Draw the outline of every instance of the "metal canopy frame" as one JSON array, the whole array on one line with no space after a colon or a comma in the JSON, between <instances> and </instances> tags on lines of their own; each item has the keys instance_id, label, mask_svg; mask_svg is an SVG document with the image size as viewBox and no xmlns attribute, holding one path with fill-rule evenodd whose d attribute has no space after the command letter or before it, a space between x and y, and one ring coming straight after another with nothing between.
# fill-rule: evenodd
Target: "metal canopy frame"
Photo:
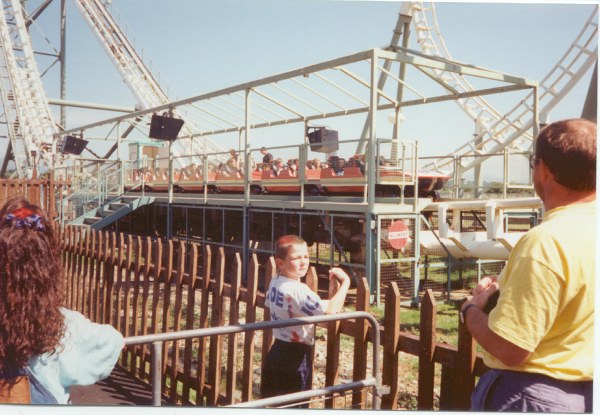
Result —
<instances>
[{"instance_id":1,"label":"metal canopy frame","mask_svg":"<svg viewBox=\"0 0 600 415\"><path fill-rule=\"evenodd\" d=\"M377 245L376 234L377 216L380 212L375 201L377 120L377 111L393 109L397 112L403 107L454 100L479 95L487 95L529 89L533 90L531 108L533 112L533 136L537 135L538 115L538 82L523 78L442 58L428 56L416 51L400 47L391 47L387 49L371 49L275 75L166 104L70 129L54 135L55 139L71 133L88 131L105 126L117 133L121 122L133 123L151 114L176 111L188 122L194 122L193 134L180 136L175 147L169 143L169 181L167 198L169 209L174 201L173 188L173 158L181 156L199 156L192 153L194 138L229 133L239 133L239 151L245 156L244 187L243 199L238 198L245 211L252 208L250 193L250 154L251 132L256 129L300 123L304 124L303 132L297 139L303 145L307 144L306 129L313 121L365 113L368 133L358 144L357 153L366 154L366 187L363 210L365 217L365 269L373 288L372 277L376 271L375 252ZM489 82L490 86L479 90L462 93L442 86L435 79L435 70L456 73ZM431 85L418 88L406 81L412 67L416 76L420 76ZM247 214L243 214L243 246L248 246ZM398 66L399 77L388 76L394 63ZM243 253L244 276L248 255L246 248ZM394 82L379 83L382 74ZM416 196L413 200L412 212L418 212ZM400 97L396 90L400 84L404 89ZM391 141L398 141L397 128ZM189 148L190 153L183 154L179 151ZM182 141L189 138L189 147ZM332 210L330 204L322 209ZM415 164L413 176L417 175ZM419 256L418 247L414 255ZM415 160L418 153L415 146ZM303 204L303 192L300 197Z\"/></svg>"},{"instance_id":2,"label":"metal canopy frame","mask_svg":"<svg viewBox=\"0 0 600 415\"><path fill-rule=\"evenodd\" d=\"M437 57L428 56L420 52L400 47L391 47L387 49L371 49L249 82L142 110L69 129L55 134L56 139L72 133L92 130L109 124L132 121L136 118L175 109L195 124L196 133L179 137L181 139L221 134L302 122L306 123L336 117L458 99L528 89L537 90L538 82L492 70ZM494 82L490 87L463 93L443 87L435 78L434 70L443 70ZM428 93L402 79L394 76L379 63L383 61L397 62L414 68L431 80L431 84L442 89L441 93ZM376 83L378 73L386 73L394 88L400 84L407 89L401 102L397 101L394 94L377 88ZM537 94L533 93L532 111L537 115ZM370 100L371 92L377 96L376 106Z\"/></svg>"}]
</instances>

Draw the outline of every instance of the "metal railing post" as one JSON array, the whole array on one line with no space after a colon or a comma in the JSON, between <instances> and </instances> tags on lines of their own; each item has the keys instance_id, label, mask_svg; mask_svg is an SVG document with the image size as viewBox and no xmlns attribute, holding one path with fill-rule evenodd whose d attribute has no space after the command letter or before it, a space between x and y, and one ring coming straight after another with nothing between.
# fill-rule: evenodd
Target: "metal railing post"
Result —
<instances>
[{"instance_id":1,"label":"metal railing post","mask_svg":"<svg viewBox=\"0 0 600 415\"><path fill-rule=\"evenodd\" d=\"M151 343L153 347L152 354L152 402L153 406L161 406L162 363L162 353L163 341L155 341Z\"/></svg>"},{"instance_id":2,"label":"metal railing post","mask_svg":"<svg viewBox=\"0 0 600 415\"><path fill-rule=\"evenodd\" d=\"M363 311L358 311L327 315L323 315L280 320L276 320L200 329L185 330L174 332L134 336L125 338L125 345L130 346L151 343L153 348L152 363L152 380L153 406L161 406L162 354L162 349L164 342L169 341L222 335L300 325L330 322L347 319L366 319L371 326L373 335L373 359L372 378L357 382L352 382L345 385L337 385L316 390L309 390L270 398L248 402L233 406L256 407L286 403L343 390L348 390L360 387L374 387L373 404L374 409L380 409L382 392L381 385L381 374L379 368L380 331L378 322L373 315Z\"/></svg>"}]
</instances>

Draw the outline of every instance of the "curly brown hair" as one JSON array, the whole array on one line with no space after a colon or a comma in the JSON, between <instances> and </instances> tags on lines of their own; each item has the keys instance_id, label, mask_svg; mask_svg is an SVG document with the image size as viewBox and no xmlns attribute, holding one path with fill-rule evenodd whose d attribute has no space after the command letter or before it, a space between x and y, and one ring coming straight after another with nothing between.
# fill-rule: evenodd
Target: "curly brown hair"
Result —
<instances>
[{"instance_id":1,"label":"curly brown hair","mask_svg":"<svg viewBox=\"0 0 600 415\"><path fill-rule=\"evenodd\" d=\"M64 300L63 273L59 245L56 241L52 224L43 210L23 199L10 199L0 210L0 372L26 366L30 357L57 350L65 330L64 317L60 310ZM35 218L35 223L24 224L23 219Z\"/></svg>"}]
</instances>

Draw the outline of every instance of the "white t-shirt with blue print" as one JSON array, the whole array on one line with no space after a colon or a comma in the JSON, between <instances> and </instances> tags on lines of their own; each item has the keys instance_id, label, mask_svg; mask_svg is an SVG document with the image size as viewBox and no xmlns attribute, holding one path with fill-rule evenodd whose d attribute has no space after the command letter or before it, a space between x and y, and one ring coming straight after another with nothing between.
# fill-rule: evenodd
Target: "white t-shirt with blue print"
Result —
<instances>
[{"instance_id":1,"label":"white t-shirt with blue print","mask_svg":"<svg viewBox=\"0 0 600 415\"><path fill-rule=\"evenodd\" d=\"M281 275L278 275L271 280L268 292L266 296L265 305L269 307L271 320L280 320L307 316L324 315L328 304L328 300L323 300L305 284L299 281L288 278ZM288 342L297 342L309 345L314 344L314 324L279 328L273 329L273 334L276 339Z\"/></svg>"}]
</instances>

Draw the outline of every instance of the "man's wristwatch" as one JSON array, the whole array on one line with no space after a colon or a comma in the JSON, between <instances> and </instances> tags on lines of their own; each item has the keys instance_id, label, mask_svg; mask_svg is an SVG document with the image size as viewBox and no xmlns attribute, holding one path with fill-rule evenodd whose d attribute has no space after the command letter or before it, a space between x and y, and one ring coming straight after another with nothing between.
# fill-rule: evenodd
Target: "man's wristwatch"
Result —
<instances>
[{"instance_id":1,"label":"man's wristwatch","mask_svg":"<svg viewBox=\"0 0 600 415\"><path fill-rule=\"evenodd\" d=\"M478 307L478 306L472 303L470 304L461 309L460 314L460 319L461 323L465 324L466 322L466 314L469 309L473 307L479 308Z\"/></svg>"}]
</instances>

